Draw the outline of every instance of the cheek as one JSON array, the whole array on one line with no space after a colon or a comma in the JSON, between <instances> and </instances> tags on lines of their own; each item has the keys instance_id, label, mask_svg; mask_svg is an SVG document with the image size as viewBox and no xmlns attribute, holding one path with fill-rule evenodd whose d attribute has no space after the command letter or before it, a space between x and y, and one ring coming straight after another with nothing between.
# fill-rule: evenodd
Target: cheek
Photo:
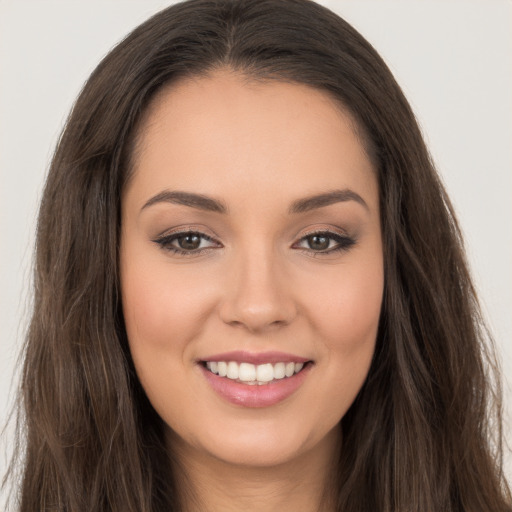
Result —
<instances>
[{"instance_id":1,"label":"cheek","mask_svg":"<svg viewBox=\"0 0 512 512\"><path fill-rule=\"evenodd\" d=\"M201 325L200 319L204 317L211 308L213 303L212 290L197 272L187 269L182 269L178 272L172 272L171 266L161 259L147 263L132 257L128 263L122 267L122 296L125 321L128 337L132 346L142 343L155 349L168 350L171 344L174 349L185 345L186 341L194 337Z\"/></svg>"},{"instance_id":2,"label":"cheek","mask_svg":"<svg viewBox=\"0 0 512 512\"><path fill-rule=\"evenodd\" d=\"M184 266L177 271L172 269L165 257L141 254L136 245L131 251L121 254L130 257L121 258L121 275L123 311L130 351L138 377L150 401L162 417L169 419L174 417L173 411L195 400L194 390L190 390L190 383L187 379L187 372L191 367L193 345L192 341L199 336L203 325L201 321L211 308L211 286L199 286L204 277Z\"/></svg>"},{"instance_id":3,"label":"cheek","mask_svg":"<svg viewBox=\"0 0 512 512\"><path fill-rule=\"evenodd\" d=\"M348 267L344 269L335 269L331 276L326 275L321 282L317 282L315 287L309 285L308 289L316 291L310 296L310 310L313 323L330 351L340 352L349 355L360 350L365 350L369 343L373 348L379 321L383 291L383 271L380 265L373 266Z\"/></svg>"},{"instance_id":4,"label":"cheek","mask_svg":"<svg viewBox=\"0 0 512 512\"><path fill-rule=\"evenodd\" d=\"M323 356L317 368L322 367L323 376L322 383L311 400L313 410L317 415L325 418L327 423L334 425L342 418L355 399L367 376L374 352L380 316L384 281L382 264L380 260L370 264L334 266L330 275L326 274L316 281L316 285L309 283L308 289L313 291L306 306L318 351Z\"/></svg>"}]
</instances>

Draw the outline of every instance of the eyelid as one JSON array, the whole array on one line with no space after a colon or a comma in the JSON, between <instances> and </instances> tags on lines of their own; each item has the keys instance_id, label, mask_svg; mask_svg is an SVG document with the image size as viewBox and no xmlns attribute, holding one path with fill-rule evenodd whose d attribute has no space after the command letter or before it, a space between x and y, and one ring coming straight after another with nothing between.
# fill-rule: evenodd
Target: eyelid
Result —
<instances>
[{"instance_id":1,"label":"eyelid","mask_svg":"<svg viewBox=\"0 0 512 512\"><path fill-rule=\"evenodd\" d=\"M223 244L219 242L216 236L212 236L204 231L210 231L202 227L189 225L174 228L164 231L163 233L152 239L152 241L160 246L162 250L178 255L189 256L197 256L205 253L217 248L222 248ZM300 250L312 256L326 256L332 253L347 251L358 241L349 235L343 230L330 227L316 227L301 234L291 246L292 249ZM193 249L189 250L173 246L172 243L181 236L196 235L202 239L213 243L212 246ZM321 250L312 248L300 247L298 246L309 237L320 234L327 238L335 241L335 246Z\"/></svg>"},{"instance_id":2,"label":"eyelid","mask_svg":"<svg viewBox=\"0 0 512 512\"><path fill-rule=\"evenodd\" d=\"M295 241L300 241L310 236L317 235L322 235L320 234L331 236L334 238L339 237L344 238L352 238L347 231L343 230L343 229L331 226L315 226L317 227L306 228L306 230L298 233L295 237Z\"/></svg>"},{"instance_id":3,"label":"eyelid","mask_svg":"<svg viewBox=\"0 0 512 512\"><path fill-rule=\"evenodd\" d=\"M217 235L209 229L202 225L185 224L185 225L178 226L168 229L153 237L153 241L159 239L173 235L193 233L204 235L213 239L218 239Z\"/></svg>"},{"instance_id":4,"label":"eyelid","mask_svg":"<svg viewBox=\"0 0 512 512\"><path fill-rule=\"evenodd\" d=\"M336 228L331 226L321 226L307 229L304 233L300 234L300 238L302 238L313 235L318 234L331 234L339 236L348 237L348 233L344 230L340 228Z\"/></svg>"},{"instance_id":5,"label":"eyelid","mask_svg":"<svg viewBox=\"0 0 512 512\"><path fill-rule=\"evenodd\" d=\"M358 242L356 238L347 234L346 232L336 230L331 227L327 228L323 228L315 228L302 234L292 246L292 248L303 251L314 257L318 257L327 256L334 253L347 251ZM334 247L323 250L316 250L309 248L297 247L297 245L309 237L315 235L324 235L328 238L335 240L338 244Z\"/></svg>"},{"instance_id":6,"label":"eyelid","mask_svg":"<svg viewBox=\"0 0 512 512\"><path fill-rule=\"evenodd\" d=\"M188 225L174 228L165 231L152 239L153 242L159 245L161 249L172 254L183 256L197 256L210 251L213 249L223 247L223 245L218 241L216 236L212 236L204 231L209 231L202 227ZM172 246L170 243L182 236L188 235L190 234L194 234L205 240L213 242L214 246L199 248L197 249L187 250Z\"/></svg>"}]
</instances>

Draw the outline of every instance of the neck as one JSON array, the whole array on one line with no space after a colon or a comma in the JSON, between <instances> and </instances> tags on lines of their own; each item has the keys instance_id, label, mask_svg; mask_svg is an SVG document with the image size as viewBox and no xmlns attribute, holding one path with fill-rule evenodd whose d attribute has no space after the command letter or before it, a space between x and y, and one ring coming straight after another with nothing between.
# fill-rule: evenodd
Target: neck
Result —
<instances>
[{"instance_id":1,"label":"neck","mask_svg":"<svg viewBox=\"0 0 512 512\"><path fill-rule=\"evenodd\" d=\"M292 459L278 464L263 466L238 465L229 463L196 451L189 447L172 445L174 454L179 462L179 467L175 468L175 475L184 475L177 481L180 492L183 512L240 512L274 512L291 509L295 512L327 512L335 510L334 498L336 468L341 442L339 428L329 433L319 446Z\"/></svg>"}]
</instances>

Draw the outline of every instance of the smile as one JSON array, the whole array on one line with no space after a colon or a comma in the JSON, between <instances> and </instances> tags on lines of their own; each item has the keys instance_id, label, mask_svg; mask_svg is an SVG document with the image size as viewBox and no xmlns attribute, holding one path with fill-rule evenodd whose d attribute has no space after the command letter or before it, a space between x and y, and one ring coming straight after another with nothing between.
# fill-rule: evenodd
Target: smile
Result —
<instances>
[{"instance_id":1,"label":"smile","mask_svg":"<svg viewBox=\"0 0 512 512\"><path fill-rule=\"evenodd\" d=\"M310 371L314 365L314 361L298 356L281 352L267 352L258 354L241 351L235 351L227 353L208 356L197 362L208 385L221 399L237 406L255 408L270 407L284 401L296 393L308 378Z\"/></svg>"},{"instance_id":2,"label":"smile","mask_svg":"<svg viewBox=\"0 0 512 512\"><path fill-rule=\"evenodd\" d=\"M257 365L245 362L239 363L235 361L208 361L204 364L208 370L214 374L241 383L249 385L266 385L274 381L291 377L301 371L304 366L304 363L284 362L278 362L274 364L268 363Z\"/></svg>"}]
</instances>

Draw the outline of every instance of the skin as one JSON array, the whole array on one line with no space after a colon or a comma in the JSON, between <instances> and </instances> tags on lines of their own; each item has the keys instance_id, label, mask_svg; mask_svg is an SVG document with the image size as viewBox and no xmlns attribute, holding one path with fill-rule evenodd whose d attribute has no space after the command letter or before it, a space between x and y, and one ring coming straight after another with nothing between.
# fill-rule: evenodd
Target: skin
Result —
<instances>
[{"instance_id":1,"label":"skin","mask_svg":"<svg viewBox=\"0 0 512 512\"><path fill-rule=\"evenodd\" d=\"M339 423L364 383L373 355L383 293L383 258L376 173L353 127L353 120L324 92L301 85L276 81L256 82L224 69L203 77L180 82L161 91L148 109L140 129L132 177L123 195L120 262L123 307L131 353L139 379L153 406L168 427L168 443L188 477L191 490L205 510L318 510L341 445ZM211 389L198 362L211 355L239 349L254 353L279 350L313 361L302 386L282 402L268 407L250 408L230 403ZM226 214L163 201L143 206L162 191L184 191L213 197L228 207ZM200 241L206 251L177 255L154 240L176 230L187 231L193 229L213 239ZM289 213L289 207L296 199L348 188L363 200L348 199L300 213ZM327 231L353 240L354 244L338 252L324 253L306 237L313 231ZM339 244L336 239L327 239L330 248Z\"/></svg>"}]
</instances>

